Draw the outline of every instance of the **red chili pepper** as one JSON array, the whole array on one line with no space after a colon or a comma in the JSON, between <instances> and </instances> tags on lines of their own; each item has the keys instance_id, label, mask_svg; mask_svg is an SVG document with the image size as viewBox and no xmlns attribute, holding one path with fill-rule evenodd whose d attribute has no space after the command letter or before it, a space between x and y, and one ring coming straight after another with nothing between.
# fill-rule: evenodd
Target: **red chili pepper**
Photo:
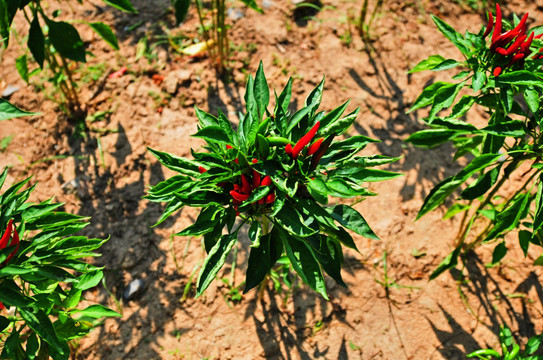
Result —
<instances>
[{"instance_id":1,"label":"red chili pepper","mask_svg":"<svg viewBox=\"0 0 543 360\"><path fill-rule=\"evenodd\" d=\"M265 176L261 183L260 182L260 186L268 186L272 185L272 180L270 176Z\"/></svg>"},{"instance_id":2,"label":"red chili pepper","mask_svg":"<svg viewBox=\"0 0 543 360\"><path fill-rule=\"evenodd\" d=\"M324 139L325 138L320 138L313 142L313 144L308 148L307 155L309 156L314 154L319 148Z\"/></svg>"},{"instance_id":3,"label":"red chili pepper","mask_svg":"<svg viewBox=\"0 0 543 360\"><path fill-rule=\"evenodd\" d=\"M522 53L516 53L511 60L505 67L508 67L521 60L525 58L526 54Z\"/></svg>"},{"instance_id":4,"label":"red chili pepper","mask_svg":"<svg viewBox=\"0 0 543 360\"><path fill-rule=\"evenodd\" d=\"M239 165L239 161L237 157L234 161L235 163Z\"/></svg>"},{"instance_id":5,"label":"red chili pepper","mask_svg":"<svg viewBox=\"0 0 543 360\"><path fill-rule=\"evenodd\" d=\"M332 134L327 137L326 140L321 143L321 145L315 154L313 155L310 168L312 170L316 169L317 165L319 164L320 160L327 150L336 134Z\"/></svg>"},{"instance_id":6,"label":"red chili pepper","mask_svg":"<svg viewBox=\"0 0 543 360\"><path fill-rule=\"evenodd\" d=\"M242 191L242 187L238 184L234 184L233 187L234 190L240 192L238 191Z\"/></svg>"},{"instance_id":7,"label":"red chili pepper","mask_svg":"<svg viewBox=\"0 0 543 360\"><path fill-rule=\"evenodd\" d=\"M519 35L515 41L506 49L505 54L507 56L511 55L515 52L516 52L526 39L526 35Z\"/></svg>"},{"instance_id":8,"label":"red chili pepper","mask_svg":"<svg viewBox=\"0 0 543 360\"><path fill-rule=\"evenodd\" d=\"M502 68L500 67L496 67L495 69L494 67L493 74L496 77L500 75L502 70Z\"/></svg>"},{"instance_id":9,"label":"red chili pepper","mask_svg":"<svg viewBox=\"0 0 543 360\"><path fill-rule=\"evenodd\" d=\"M493 26L493 16L491 12L489 10L488 15L488 20L485 32L484 31L483 38L484 38L489 35L492 30Z\"/></svg>"},{"instance_id":10,"label":"red chili pepper","mask_svg":"<svg viewBox=\"0 0 543 360\"><path fill-rule=\"evenodd\" d=\"M252 190L251 191L251 186L246 176L247 175L242 174L241 176L242 184L242 189L244 194L250 194Z\"/></svg>"},{"instance_id":11,"label":"red chili pepper","mask_svg":"<svg viewBox=\"0 0 543 360\"><path fill-rule=\"evenodd\" d=\"M253 157L252 162L254 164L258 162L258 159L254 158Z\"/></svg>"},{"instance_id":12,"label":"red chili pepper","mask_svg":"<svg viewBox=\"0 0 543 360\"><path fill-rule=\"evenodd\" d=\"M497 47L499 48L496 48L495 52L503 56L507 56L507 51L506 49L502 47Z\"/></svg>"},{"instance_id":13,"label":"red chili pepper","mask_svg":"<svg viewBox=\"0 0 543 360\"><path fill-rule=\"evenodd\" d=\"M537 39L541 39L539 38L543 37L543 32L542 34L537 35L533 38Z\"/></svg>"},{"instance_id":14,"label":"red chili pepper","mask_svg":"<svg viewBox=\"0 0 543 360\"><path fill-rule=\"evenodd\" d=\"M266 204L270 204L274 202L275 200L275 196L276 198L274 191L273 193L269 193L265 198L265 202Z\"/></svg>"},{"instance_id":15,"label":"red chili pepper","mask_svg":"<svg viewBox=\"0 0 543 360\"><path fill-rule=\"evenodd\" d=\"M519 33L511 31L509 31L497 37L497 40L492 43L490 49L492 51L496 51L497 48L506 46L509 42L519 35Z\"/></svg>"},{"instance_id":16,"label":"red chili pepper","mask_svg":"<svg viewBox=\"0 0 543 360\"><path fill-rule=\"evenodd\" d=\"M8 246L16 245L16 247L9 255L4 262L0 264L0 265L4 265L8 263L14 255L15 255L19 248L19 235L17 231L13 226L13 218L8 223L6 230L4 234L0 240L0 249L4 249ZM9 243L9 238L12 238L11 242Z\"/></svg>"},{"instance_id":17,"label":"red chili pepper","mask_svg":"<svg viewBox=\"0 0 543 360\"><path fill-rule=\"evenodd\" d=\"M230 194L234 200L240 201L242 202L248 199L249 197L249 195L247 194L242 194L234 190L230 191Z\"/></svg>"},{"instance_id":18,"label":"red chili pepper","mask_svg":"<svg viewBox=\"0 0 543 360\"><path fill-rule=\"evenodd\" d=\"M501 33L502 27L502 14L501 9L498 3L496 3L496 20L493 34L492 35L492 42L493 44Z\"/></svg>"},{"instance_id":19,"label":"red chili pepper","mask_svg":"<svg viewBox=\"0 0 543 360\"><path fill-rule=\"evenodd\" d=\"M226 147L227 150L230 149L234 148L232 146L227 144Z\"/></svg>"},{"instance_id":20,"label":"red chili pepper","mask_svg":"<svg viewBox=\"0 0 543 360\"><path fill-rule=\"evenodd\" d=\"M5 307L0 301L0 310L6 309L5 308Z\"/></svg>"},{"instance_id":21,"label":"red chili pepper","mask_svg":"<svg viewBox=\"0 0 543 360\"><path fill-rule=\"evenodd\" d=\"M119 70L112 73L107 77L110 78L118 78L122 76L127 70L127 68L128 67L124 66L119 69Z\"/></svg>"},{"instance_id":22,"label":"red chili pepper","mask_svg":"<svg viewBox=\"0 0 543 360\"><path fill-rule=\"evenodd\" d=\"M525 13L525 14L518 24L512 31L515 31L519 33L524 34L526 30L526 24L528 17L529 13Z\"/></svg>"},{"instance_id":23,"label":"red chili pepper","mask_svg":"<svg viewBox=\"0 0 543 360\"><path fill-rule=\"evenodd\" d=\"M285 146L285 151L288 155L292 157L293 149L291 144L290 143Z\"/></svg>"},{"instance_id":24,"label":"red chili pepper","mask_svg":"<svg viewBox=\"0 0 543 360\"><path fill-rule=\"evenodd\" d=\"M534 38L534 33L532 32L529 36L527 40L520 46L519 52L527 54Z\"/></svg>"},{"instance_id":25,"label":"red chili pepper","mask_svg":"<svg viewBox=\"0 0 543 360\"><path fill-rule=\"evenodd\" d=\"M265 203L265 199L263 198L261 199L259 199L258 202L259 205L264 205Z\"/></svg>"},{"instance_id":26,"label":"red chili pepper","mask_svg":"<svg viewBox=\"0 0 543 360\"><path fill-rule=\"evenodd\" d=\"M259 173L253 169L252 172L253 172L252 187L254 189L260 186L261 181L261 177L260 173Z\"/></svg>"},{"instance_id":27,"label":"red chili pepper","mask_svg":"<svg viewBox=\"0 0 543 360\"><path fill-rule=\"evenodd\" d=\"M320 124L318 120L313 127L296 143L292 151L292 158L295 159L297 158L302 149L310 143L318 131Z\"/></svg>"},{"instance_id":28,"label":"red chili pepper","mask_svg":"<svg viewBox=\"0 0 543 360\"><path fill-rule=\"evenodd\" d=\"M207 171L207 169L203 168L205 167L200 166L199 165L198 170L200 173L201 174Z\"/></svg>"}]
</instances>

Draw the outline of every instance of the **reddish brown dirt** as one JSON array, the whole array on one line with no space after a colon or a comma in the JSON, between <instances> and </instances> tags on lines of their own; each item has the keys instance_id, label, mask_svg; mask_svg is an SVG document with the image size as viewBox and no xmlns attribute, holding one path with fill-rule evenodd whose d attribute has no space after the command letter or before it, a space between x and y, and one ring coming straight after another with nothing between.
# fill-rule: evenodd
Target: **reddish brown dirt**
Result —
<instances>
[{"instance_id":1,"label":"reddish brown dirt","mask_svg":"<svg viewBox=\"0 0 543 360\"><path fill-rule=\"evenodd\" d=\"M81 95L90 115L111 110L106 117L92 123L85 139L74 139L69 135L71 127L59 109L34 88L23 83L14 70L14 61L21 49L15 44L2 57L0 90L9 83L22 88L9 99L26 110L40 111L42 115L0 122L0 138L13 133L14 139L0 157L0 167L11 166L8 184L31 175L39 183L32 200L40 201L53 196L69 211L93 217L85 235L110 238L95 262L106 267L107 288L118 300L132 279L144 280L144 292L134 301L117 303L101 286L86 294L89 301L98 301L122 312L121 319L109 319L79 344L75 359L464 359L466 353L488 346L496 348L499 323L508 322L520 342L543 330L542 270L529 265L538 255L534 248L526 260L517 249L515 233L510 236L511 251L501 267L486 268L493 246L483 247L467 259L467 266L428 281L429 274L451 250L459 220L442 221L442 209L413 222L424 197L435 183L460 169L452 160L452 147L444 146L432 151L420 150L402 142L411 133L421 128L423 112L405 113L425 84L448 75L426 72L408 76L407 70L434 52L457 59L459 54L434 27L429 15L438 15L462 32L466 27L475 32L485 20L480 14L450 1L386 1L371 33L371 48L364 46L347 16L357 16L360 6L356 1L324 2L323 10L299 24L293 16L294 5L288 0L274 0L264 15L249 11L232 25L230 40L234 43L232 80L228 83L218 80L207 58L188 59L161 41L167 28L177 35L196 36L196 16L193 9L184 25L174 29L168 0L152 1L132 0L140 15L129 15L105 9L100 1L92 0L66 10L67 17L106 22L115 28L122 46L120 53L113 52L80 23L82 36L95 56L88 64L112 71L127 65L128 73L117 79L81 82ZM274 293L270 282L259 299L256 291L248 292L240 302L229 301L229 288L218 279L201 298L195 299L193 286L185 297L184 290L205 256L199 239L171 237L194 220L198 211L185 209L157 227L151 227L164 208L141 199L149 186L171 175L147 152L147 146L184 157L202 143L189 136L197 130L193 105L216 114L219 107L234 119L242 104L246 74L254 73L261 59L271 87L281 90L290 75L295 77L293 103L298 107L311 89L326 75L325 92L321 108L328 111L350 98L349 111L360 105L362 112L351 133L369 135L383 142L365 151L404 157L389 168L406 176L370 186L379 195L356 205L382 240L356 239L360 253L347 251L343 274L348 290L327 281L331 299L328 303L301 283L291 296ZM516 2L504 5L507 13L530 11L532 23L543 24L543 11L533 3ZM246 264L246 247L239 243L234 282L241 285ZM138 39L148 34L153 57L136 59ZM229 278L234 258L230 257L218 278ZM384 253L387 257L388 280L395 286L384 288ZM175 77L180 78L177 88L171 95L166 90ZM152 75L157 73L166 79L161 85L153 82ZM141 22L131 33L125 28ZM350 32L353 41L342 41ZM424 255L415 259L413 250Z\"/></svg>"}]
</instances>

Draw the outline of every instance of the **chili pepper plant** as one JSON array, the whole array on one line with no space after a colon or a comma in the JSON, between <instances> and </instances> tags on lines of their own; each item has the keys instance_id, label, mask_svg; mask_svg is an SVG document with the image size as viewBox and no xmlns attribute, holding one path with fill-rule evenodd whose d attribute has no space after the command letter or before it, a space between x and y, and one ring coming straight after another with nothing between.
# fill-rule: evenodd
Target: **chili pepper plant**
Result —
<instances>
[{"instance_id":1,"label":"chili pepper plant","mask_svg":"<svg viewBox=\"0 0 543 360\"><path fill-rule=\"evenodd\" d=\"M438 71L454 69L458 71L452 78L452 82L438 81L426 87L411 107L410 111L430 106L429 115L422 120L430 127L414 133L406 140L417 146L431 148L449 141L456 147L455 160L465 156L469 162L459 173L443 180L432 189L419 211L418 218L435 209L454 196L453 203L445 214L445 219L461 213L461 223L452 253L448 255L431 276L435 277L444 271L457 265L459 256L483 243L495 243L492 264L498 263L506 254L512 237L505 238L510 231L517 231L519 244L526 256L530 244L543 246L543 201L542 152L543 148L541 98L543 83L542 63L543 27L527 28L528 13L520 19L514 15L511 23L505 20L497 3L495 16L489 11L487 24L476 33L467 32L462 35L437 17L432 17L438 28L462 53L464 60L446 59L439 55L433 55L419 63L411 72L426 70ZM488 114L488 123L478 127L465 120L478 107ZM499 190L509 183L512 173L518 174L521 179L510 196ZM535 264L543 264L543 257L539 257Z\"/></svg>"},{"instance_id":2,"label":"chili pepper plant","mask_svg":"<svg viewBox=\"0 0 543 360\"><path fill-rule=\"evenodd\" d=\"M534 336L529 339L525 347L524 351L520 351L520 346L516 343L510 330L507 325L502 325L500 330L499 337L500 345L502 352L502 354L493 349L484 349L478 350L467 355L468 358L475 358L485 360L492 360L496 359L505 360L539 360L543 359L543 355L539 355L535 354L540 347L543 339L543 335Z\"/></svg>"},{"instance_id":3,"label":"chili pepper plant","mask_svg":"<svg viewBox=\"0 0 543 360\"><path fill-rule=\"evenodd\" d=\"M50 199L38 204L30 204L27 200L35 185L25 189L30 179L28 178L11 186L0 195L0 358L20 360L33 359L48 359L61 360L70 358L70 341L84 336L98 324L101 317L121 316L114 311L99 304L93 304L81 310L77 305L84 299L83 292L94 287L102 280L103 272L102 268L83 262L83 258L98 256L95 251L107 240L89 238L74 234L88 225L87 218L57 210L64 204L55 203ZM0 189L2 188L8 173L6 168L0 175Z\"/></svg>"},{"instance_id":4,"label":"chili pepper plant","mask_svg":"<svg viewBox=\"0 0 543 360\"><path fill-rule=\"evenodd\" d=\"M28 83L31 77L48 67L50 74L49 80L57 91L52 96L59 104L62 110L68 115L77 120L84 116L85 112L79 96L78 89L73 74L73 68L69 61L86 63L87 50L76 28L72 25L72 21L59 21L55 19L63 9L57 9L49 13L39 0L0 0L0 48L7 48L9 43L12 23L17 13L21 13L29 25L27 50L16 59L16 67L22 79ZM109 26L101 22L85 23L109 45L115 50L119 49L117 38ZM136 12L129 0L103 0L105 4L126 12ZM30 54L39 67L32 69L29 65L29 56Z\"/></svg>"},{"instance_id":5,"label":"chili pepper plant","mask_svg":"<svg viewBox=\"0 0 543 360\"><path fill-rule=\"evenodd\" d=\"M241 227L246 226L251 243L246 274L245 293L264 281L283 253L301 279L327 299L323 271L344 286L340 271L343 258L342 245L356 250L355 242L348 230L370 239L378 239L362 215L352 207L334 200L337 205L329 205L329 197L358 199L376 194L364 187L362 183L393 178L399 174L372 168L398 160L381 155L361 156L357 154L369 144L378 141L362 135L340 138L357 118L359 108L344 116L348 101L328 113L317 111L323 94L324 80L307 96L304 107L293 113L289 110L292 87L292 78L276 98L273 112L269 111L269 90L261 62L254 79L250 75L245 92L246 114L241 114L236 131L226 116L219 109L217 117L196 108L199 129L194 136L206 140L205 151L192 150L193 160L150 149L163 165L179 174L151 187L146 198L156 202L167 202L166 209L157 224L185 206L202 208L194 223L175 235L180 236L203 236L203 242L207 256L202 266L197 283L197 296L201 295L215 277L223 265L227 256L238 241Z\"/></svg>"}]
</instances>

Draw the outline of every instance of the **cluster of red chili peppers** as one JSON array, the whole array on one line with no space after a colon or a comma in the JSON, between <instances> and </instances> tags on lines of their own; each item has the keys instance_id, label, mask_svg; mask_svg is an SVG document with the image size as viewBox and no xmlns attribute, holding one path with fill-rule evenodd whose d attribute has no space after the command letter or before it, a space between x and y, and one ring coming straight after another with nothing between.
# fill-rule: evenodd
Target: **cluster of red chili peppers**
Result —
<instances>
[{"instance_id":1,"label":"cluster of red chili peppers","mask_svg":"<svg viewBox=\"0 0 543 360\"><path fill-rule=\"evenodd\" d=\"M9 254L5 261L0 264L0 268L1 267L5 266L17 252L19 247L19 235L17 231L13 225L13 220L10 220L7 226L6 230L3 235L0 239L0 250L7 248L5 247L16 245L15 249ZM3 304L0 301L0 310L5 308ZM11 242L9 241L11 238Z\"/></svg>"},{"instance_id":2,"label":"cluster of red chili peppers","mask_svg":"<svg viewBox=\"0 0 543 360\"><path fill-rule=\"evenodd\" d=\"M234 208L237 212L238 206L248 199L254 190L262 186L272 186L272 182L271 177L266 175L264 178L261 178L261 174L256 171L252 168L252 178L250 181L248 176L244 174L241 175L241 184L233 184L233 190L229 191L233 199ZM274 203L276 195L274 190L272 189L270 193L263 198L256 201L251 204L268 205ZM257 162L257 159L253 159L253 163Z\"/></svg>"},{"instance_id":3,"label":"cluster of red chili peppers","mask_svg":"<svg viewBox=\"0 0 543 360\"><path fill-rule=\"evenodd\" d=\"M509 63L504 66L496 66L493 71L494 76L499 76L504 69L518 62L523 62L530 54L530 47L534 38L540 38L543 34L534 37L534 31L528 35L526 33L527 27L526 22L528 18L528 12L524 15L516 27L506 32L502 33L502 12L499 4L496 4L496 20L495 23L491 12L488 13L488 22L483 37L484 39L494 29L492 34L490 50L495 53L507 57L511 57Z\"/></svg>"},{"instance_id":4,"label":"cluster of red chili peppers","mask_svg":"<svg viewBox=\"0 0 543 360\"><path fill-rule=\"evenodd\" d=\"M285 147L285 151L292 159L296 159L302 150L312 141L316 134L320 126L320 122L316 122L314 126L296 143L294 147L289 143ZM317 152L322 143L325 138L319 138L308 148L307 155L308 156L312 155Z\"/></svg>"}]
</instances>

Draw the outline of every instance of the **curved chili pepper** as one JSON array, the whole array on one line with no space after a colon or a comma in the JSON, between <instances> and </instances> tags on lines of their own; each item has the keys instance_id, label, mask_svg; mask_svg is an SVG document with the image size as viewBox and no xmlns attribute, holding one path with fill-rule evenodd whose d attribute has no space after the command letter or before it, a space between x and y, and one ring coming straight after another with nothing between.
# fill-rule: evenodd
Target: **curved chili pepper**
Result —
<instances>
[{"instance_id":1,"label":"curved chili pepper","mask_svg":"<svg viewBox=\"0 0 543 360\"><path fill-rule=\"evenodd\" d=\"M10 246L16 245L16 248L14 249L3 263L3 265L7 264L16 253L18 251L20 242L19 240L19 236L17 231L14 227L13 232L13 236Z\"/></svg>"},{"instance_id":2,"label":"curved chili pepper","mask_svg":"<svg viewBox=\"0 0 543 360\"><path fill-rule=\"evenodd\" d=\"M260 186L268 186L272 185L272 180L270 176L265 176L261 183L260 182Z\"/></svg>"},{"instance_id":3,"label":"curved chili pepper","mask_svg":"<svg viewBox=\"0 0 543 360\"><path fill-rule=\"evenodd\" d=\"M511 31L515 31L519 33L525 33L526 29L526 23L528 18L529 12L525 13L523 17L520 21L519 24Z\"/></svg>"},{"instance_id":4,"label":"curved chili pepper","mask_svg":"<svg viewBox=\"0 0 543 360\"><path fill-rule=\"evenodd\" d=\"M292 157L293 151L292 145L289 142L285 147L285 151L288 155Z\"/></svg>"},{"instance_id":5,"label":"curved chili pepper","mask_svg":"<svg viewBox=\"0 0 543 360\"><path fill-rule=\"evenodd\" d=\"M230 191L230 194L234 200L236 200L242 202L248 199L249 197L249 195L247 194L242 194L234 190Z\"/></svg>"},{"instance_id":6,"label":"curved chili pepper","mask_svg":"<svg viewBox=\"0 0 543 360\"><path fill-rule=\"evenodd\" d=\"M249 194L251 193L251 186L246 176L247 175L242 174L241 176L242 184L242 189L243 193L248 195Z\"/></svg>"},{"instance_id":7,"label":"curved chili pepper","mask_svg":"<svg viewBox=\"0 0 543 360\"><path fill-rule=\"evenodd\" d=\"M483 34L483 38L484 38L489 35L492 30L493 26L493 16L491 12L489 10L488 15L488 20L485 32Z\"/></svg>"},{"instance_id":8,"label":"curved chili pepper","mask_svg":"<svg viewBox=\"0 0 543 360\"><path fill-rule=\"evenodd\" d=\"M261 182L261 177L260 173L259 173L253 169L252 172L253 172L252 187L254 189L260 186Z\"/></svg>"},{"instance_id":9,"label":"curved chili pepper","mask_svg":"<svg viewBox=\"0 0 543 360\"><path fill-rule=\"evenodd\" d=\"M274 192L270 193L265 197L265 202L266 204L270 204L274 202L276 196Z\"/></svg>"},{"instance_id":10,"label":"curved chili pepper","mask_svg":"<svg viewBox=\"0 0 543 360\"><path fill-rule=\"evenodd\" d=\"M492 42L493 44L501 33L502 27L502 14L501 9L498 3L496 3L496 20L493 34L492 35Z\"/></svg>"},{"instance_id":11,"label":"curved chili pepper","mask_svg":"<svg viewBox=\"0 0 543 360\"><path fill-rule=\"evenodd\" d=\"M336 134L331 134L333 135L328 136L325 141L322 142L321 145L317 151L313 156L312 159L311 163L310 170L312 170L316 169L317 165L319 164L320 160L327 150Z\"/></svg>"},{"instance_id":12,"label":"curved chili pepper","mask_svg":"<svg viewBox=\"0 0 543 360\"><path fill-rule=\"evenodd\" d=\"M491 44L490 49L492 51L496 51L497 48L505 46L512 40L517 36L519 35L519 33L510 31L507 32L501 35Z\"/></svg>"},{"instance_id":13,"label":"curved chili pepper","mask_svg":"<svg viewBox=\"0 0 543 360\"><path fill-rule=\"evenodd\" d=\"M9 221L4 234L3 235L0 239L0 249L3 249L7 247L8 246L8 242L10 238L12 233L13 223L13 219L12 219Z\"/></svg>"},{"instance_id":14,"label":"curved chili pepper","mask_svg":"<svg viewBox=\"0 0 543 360\"><path fill-rule=\"evenodd\" d=\"M313 127L296 143L293 149L292 154L292 158L295 159L297 158L302 149L310 143L316 134L318 130L320 125L320 121L317 121Z\"/></svg>"},{"instance_id":15,"label":"curved chili pepper","mask_svg":"<svg viewBox=\"0 0 543 360\"><path fill-rule=\"evenodd\" d=\"M531 45L534 38L534 33L532 32L529 36L527 40L520 46L519 52L524 53L526 53L525 54L529 52L529 49Z\"/></svg>"},{"instance_id":16,"label":"curved chili pepper","mask_svg":"<svg viewBox=\"0 0 543 360\"><path fill-rule=\"evenodd\" d=\"M526 35L522 35L522 36L519 35L515 41L506 49L505 54L507 56L511 55L515 52L516 52L526 39Z\"/></svg>"},{"instance_id":17,"label":"curved chili pepper","mask_svg":"<svg viewBox=\"0 0 543 360\"><path fill-rule=\"evenodd\" d=\"M308 148L307 155L309 156L313 154L317 151L324 139L325 138L319 138Z\"/></svg>"},{"instance_id":18,"label":"curved chili pepper","mask_svg":"<svg viewBox=\"0 0 543 360\"><path fill-rule=\"evenodd\" d=\"M511 60L505 67L508 67L521 60L525 58L526 54L522 53L516 53Z\"/></svg>"},{"instance_id":19,"label":"curved chili pepper","mask_svg":"<svg viewBox=\"0 0 543 360\"><path fill-rule=\"evenodd\" d=\"M227 150L234 148L232 146L227 144L226 147Z\"/></svg>"}]
</instances>

